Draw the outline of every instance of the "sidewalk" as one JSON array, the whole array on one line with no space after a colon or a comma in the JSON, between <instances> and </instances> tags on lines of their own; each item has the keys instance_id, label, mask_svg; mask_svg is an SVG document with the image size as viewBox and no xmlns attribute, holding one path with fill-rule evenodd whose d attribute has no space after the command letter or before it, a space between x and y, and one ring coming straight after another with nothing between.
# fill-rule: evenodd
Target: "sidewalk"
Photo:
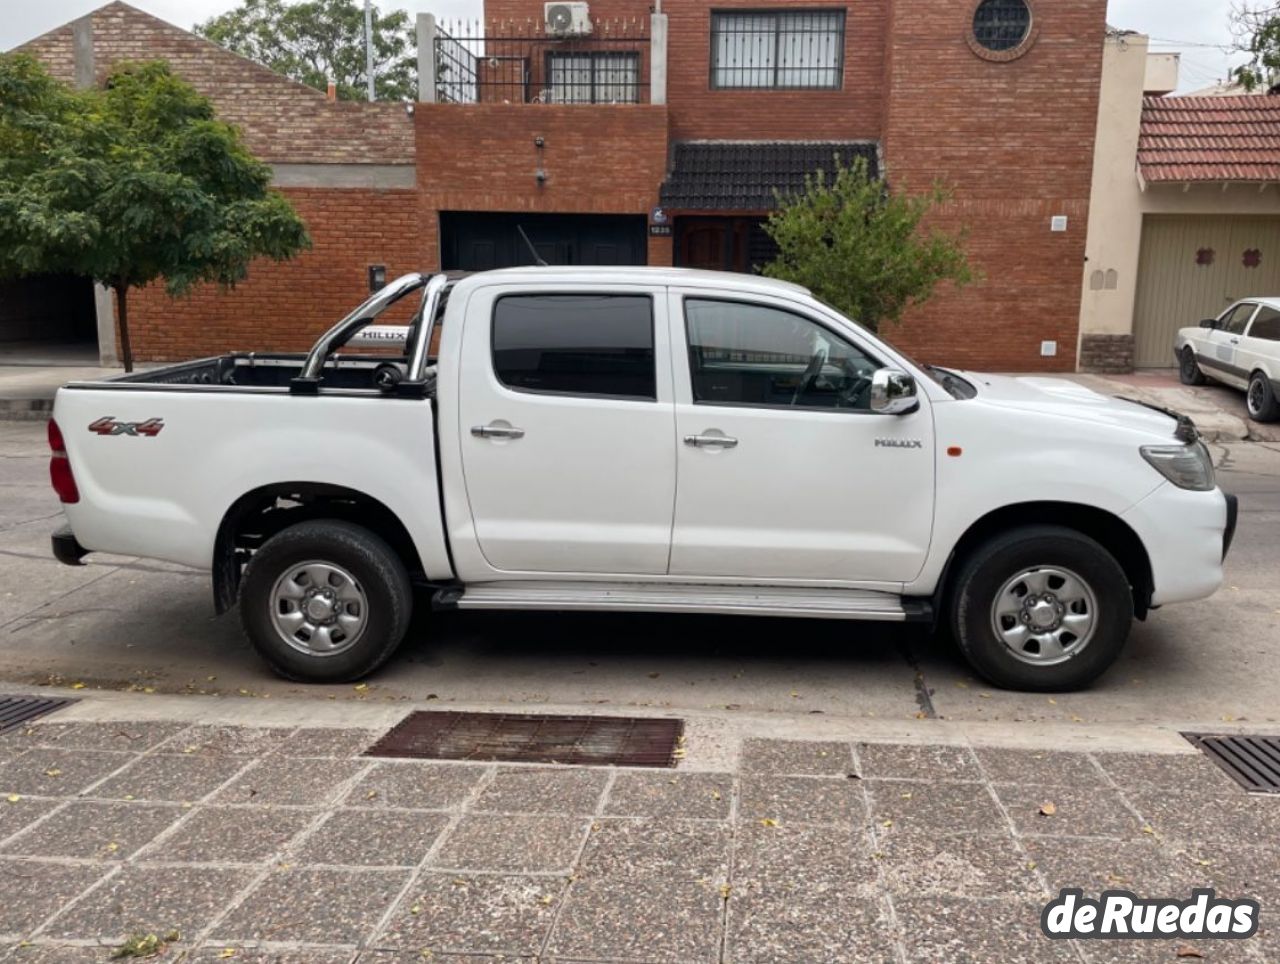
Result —
<instances>
[{"instance_id":1,"label":"sidewalk","mask_svg":"<svg viewBox=\"0 0 1280 964\"><path fill-rule=\"evenodd\" d=\"M52 409L54 395L59 387L73 380L94 380L121 374L123 369L91 366L66 366L60 365L44 366L0 364L0 421L23 421L47 419Z\"/></svg>"},{"instance_id":2,"label":"sidewalk","mask_svg":"<svg viewBox=\"0 0 1280 964\"><path fill-rule=\"evenodd\" d=\"M1174 734L1135 735L1144 751L1118 751L1115 730L1097 739L1081 729L1059 749L1008 748L1030 736L1003 726L1003 748L957 738L958 730L938 723L895 724L912 742L874 742L860 723L815 720L821 740L740 739L711 720L691 720L686 756L674 770L377 760L359 754L411 707L170 698L90 698L0 739L0 961L99 962L131 937L156 936L161 960L315 962L485 961L745 962L928 961L1262 961L1280 959L1280 798L1250 796ZM1262 931L1247 941L1049 941L1038 932L1041 908L1062 887L1130 890L1143 897L1188 897L1197 885L1261 902ZM238 707L277 724L250 727L188 721L234 718ZM779 719L780 733L807 725Z\"/></svg>"}]
</instances>

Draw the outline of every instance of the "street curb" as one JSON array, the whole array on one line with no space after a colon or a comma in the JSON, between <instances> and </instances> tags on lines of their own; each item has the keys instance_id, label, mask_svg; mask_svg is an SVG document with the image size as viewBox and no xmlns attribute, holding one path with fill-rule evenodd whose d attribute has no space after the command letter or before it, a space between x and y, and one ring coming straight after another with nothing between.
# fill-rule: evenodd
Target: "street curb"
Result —
<instances>
[{"instance_id":1,"label":"street curb","mask_svg":"<svg viewBox=\"0 0 1280 964\"><path fill-rule=\"evenodd\" d=\"M52 413L54 402L52 397L44 398L0 398L0 421L11 421L15 422L32 421L40 421L48 419Z\"/></svg>"}]
</instances>

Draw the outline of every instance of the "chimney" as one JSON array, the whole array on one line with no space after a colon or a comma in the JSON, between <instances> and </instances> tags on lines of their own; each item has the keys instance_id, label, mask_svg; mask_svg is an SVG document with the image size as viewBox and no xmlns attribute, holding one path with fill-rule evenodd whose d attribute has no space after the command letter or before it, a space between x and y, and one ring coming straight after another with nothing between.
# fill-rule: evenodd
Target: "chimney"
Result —
<instances>
[{"instance_id":1,"label":"chimney","mask_svg":"<svg viewBox=\"0 0 1280 964\"><path fill-rule=\"evenodd\" d=\"M82 89L92 88L96 81L95 70L92 14L87 14L72 23L74 70L75 86Z\"/></svg>"},{"instance_id":2,"label":"chimney","mask_svg":"<svg viewBox=\"0 0 1280 964\"><path fill-rule=\"evenodd\" d=\"M337 96L336 83L330 79L327 86L326 97L329 102L336 102Z\"/></svg>"}]
</instances>

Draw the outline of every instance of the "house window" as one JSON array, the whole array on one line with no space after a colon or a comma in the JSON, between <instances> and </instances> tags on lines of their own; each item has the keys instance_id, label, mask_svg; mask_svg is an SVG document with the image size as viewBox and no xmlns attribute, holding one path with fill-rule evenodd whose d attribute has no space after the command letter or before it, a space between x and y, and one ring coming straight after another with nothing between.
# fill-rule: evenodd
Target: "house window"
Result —
<instances>
[{"instance_id":1,"label":"house window","mask_svg":"<svg viewBox=\"0 0 1280 964\"><path fill-rule=\"evenodd\" d=\"M713 13L711 25L711 84L714 89L793 89L802 88L839 89L842 83L845 19L844 10L811 10L807 11L755 11Z\"/></svg>"},{"instance_id":2,"label":"house window","mask_svg":"<svg viewBox=\"0 0 1280 964\"><path fill-rule=\"evenodd\" d=\"M637 103L639 99L639 52L588 51L571 53L549 53L547 61L548 87L547 101L560 104L585 103L607 104L614 103Z\"/></svg>"}]
</instances>

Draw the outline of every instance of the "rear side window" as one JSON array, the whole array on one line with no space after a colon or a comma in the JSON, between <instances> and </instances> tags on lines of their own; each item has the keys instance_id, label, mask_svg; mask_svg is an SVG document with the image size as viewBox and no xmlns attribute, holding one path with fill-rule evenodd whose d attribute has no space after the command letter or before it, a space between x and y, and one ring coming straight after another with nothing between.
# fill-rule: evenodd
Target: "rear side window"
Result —
<instances>
[{"instance_id":1,"label":"rear side window","mask_svg":"<svg viewBox=\"0 0 1280 964\"><path fill-rule=\"evenodd\" d=\"M1259 311L1249 331L1249 336L1270 341L1280 341L1280 310L1264 306Z\"/></svg>"},{"instance_id":2,"label":"rear side window","mask_svg":"<svg viewBox=\"0 0 1280 964\"><path fill-rule=\"evenodd\" d=\"M550 294L546 295L513 295L500 298L495 307L492 337L493 362L496 375L508 388L522 391L649 400L656 400L653 309L650 296L585 294Z\"/></svg>"}]
</instances>

